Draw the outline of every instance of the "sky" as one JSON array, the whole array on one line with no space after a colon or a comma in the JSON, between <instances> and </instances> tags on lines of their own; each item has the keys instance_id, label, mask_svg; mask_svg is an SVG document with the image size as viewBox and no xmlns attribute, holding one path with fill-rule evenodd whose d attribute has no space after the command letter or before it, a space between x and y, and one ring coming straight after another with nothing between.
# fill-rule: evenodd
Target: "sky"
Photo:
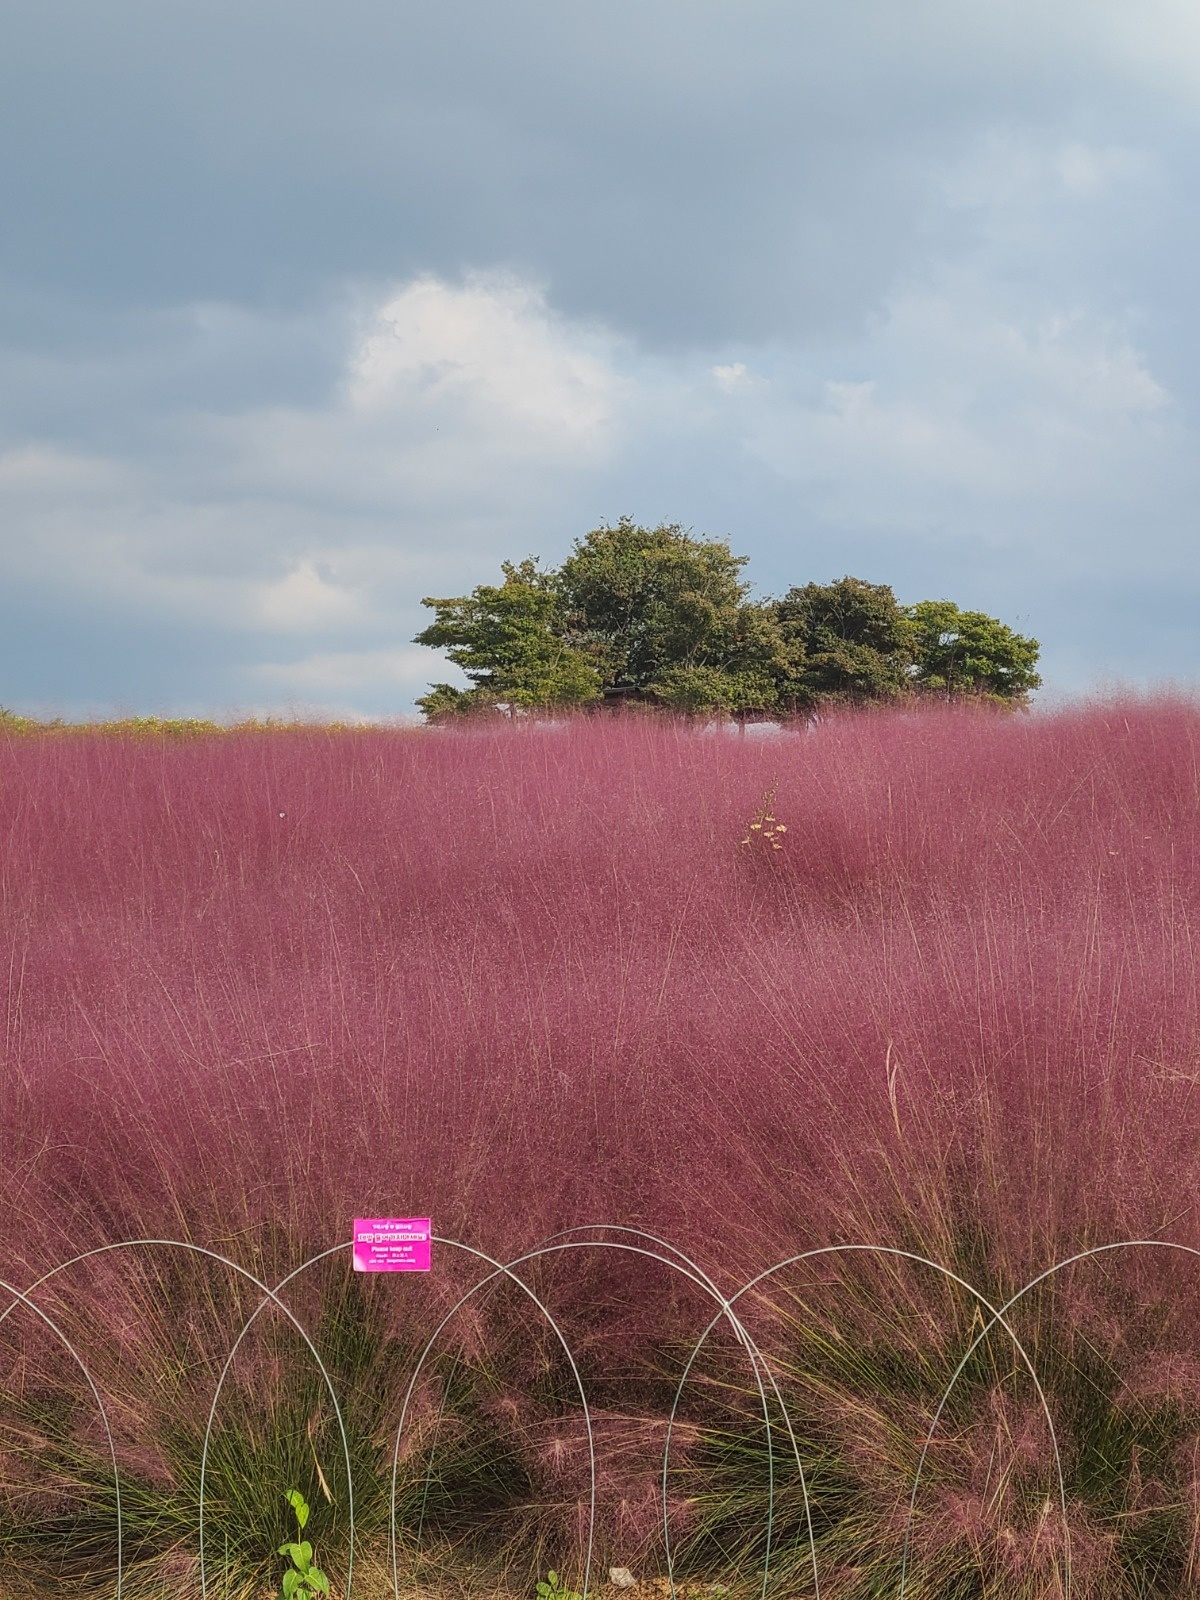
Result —
<instances>
[{"instance_id":1,"label":"sky","mask_svg":"<svg viewBox=\"0 0 1200 1600\"><path fill-rule=\"evenodd\" d=\"M0 80L0 704L26 713L404 716L431 679L463 680L412 637L430 617L419 602L496 580L502 559L562 560L576 538L623 515L729 540L760 597L849 574L892 586L902 603L944 596L1039 638L1048 698L1200 679L1200 316L1200 10L1192 0L585 0L338 0L5 0Z\"/></svg>"}]
</instances>

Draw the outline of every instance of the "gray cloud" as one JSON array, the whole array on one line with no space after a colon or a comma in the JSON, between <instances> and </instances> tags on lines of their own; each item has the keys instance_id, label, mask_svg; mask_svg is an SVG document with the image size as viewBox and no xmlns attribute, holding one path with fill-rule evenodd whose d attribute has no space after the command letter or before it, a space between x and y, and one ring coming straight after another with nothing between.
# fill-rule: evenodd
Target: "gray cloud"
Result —
<instances>
[{"instance_id":1,"label":"gray cloud","mask_svg":"<svg viewBox=\"0 0 1200 1600\"><path fill-rule=\"evenodd\" d=\"M502 8L464 0L429 8L383 0L349 0L335 11L315 0L187 0L166 9L147 0L48 0L11 22L6 51L3 201L23 220L5 245L10 273L127 303L223 298L264 304L330 279L507 264L547 282L564 310L596 313L648 340L767 336L861 317L929 237L924 185L930 163L951 160L983 130L1005 121L1035 128L1154 127L1174 101L1196 93L1177 61L1189 27L1185 12L1163 0L1134 14L1129 6L1018 0L963 9L944 0L789 7L767 0L728 4L627 0L589 9L525 0Z\"/></svg>"},{"instance_id":2,"label":"gray cloud","mask_svg":"<svg viewBox=\"0 0 1200 1600\"><path fill-rule=\"evenodd\" d=\"M481 582L504 555L562 557L571 537L624 510L730 536L765 590L852 570L894 584L905 599L941 592L1023 622L1042 637L1053 682L1078 687L1098 675L1193 677L1197 402L1192 189L1200 96L1200 23L1176 0L906 6L619 0L602 9L457 0L438 8L352 0L335 12L310 0L43 2L10 24L0 87L0 204L15 222L0 242L1 701L266 706L294 701L376 713L409 703L427 671L410 645L422 594Z\"/></svg>"}]
</instances>

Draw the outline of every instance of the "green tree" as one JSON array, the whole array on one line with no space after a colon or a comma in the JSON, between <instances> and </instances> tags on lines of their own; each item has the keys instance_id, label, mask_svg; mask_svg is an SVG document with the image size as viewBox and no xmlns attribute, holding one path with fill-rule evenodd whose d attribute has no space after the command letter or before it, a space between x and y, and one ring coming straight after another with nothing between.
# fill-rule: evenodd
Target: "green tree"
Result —
<instances>
[{"instance_id":1,"label":"green tree","mask_svg":"<svg viewBox=\"0 0 1200 1600\"><path fill-rule=\"evenodd\" d=\"M726 541L696 538L676 523L646 529L625 516L614 526L604 525L577 541L558 574L569 641L592 661L610 693L651 700L691 711L770 709L774 699L773 669L782 646L771 613L747 600L749 585L740 577L747 558L733 555Z\"/></svg>"},{"instance_id":2,"label":"green tree","mask_svg":"<svg viewBox=\"0 0 1200 1600\"><path fill-rule=\"evenodd\" d=\"M463 690L447 684L435 684L417 703L432 721L502 705L514 708L579 704L600 697L600 679L593 665L564 639L560 593L556 573L541 570L535 561L528 559L518 564L503 563L504 584L479 586L466 597L423 599L422 604L435 610L435 620L416 636L415 642L445 650L451 661L464 670L473 687Z\"/></svg>"},{"instance_id":3,"label":"green tree","mask_svg":"<svg viewBox=\"0 0 1200 1600\"><path fill-rule=\"evenodd\" d=\"M911 680L919 690L952 698L971 696L1011 704L1022 704L1042 682L1035 669L1040 648L1037 640L1018 633L1000 621L980 612L964 611L950 601L924 601L904 609L910 631L913 662Z\"/></svg>"},{"instance_id":4,"label":"green tree","mask_svg":"<svg viewBox=\"0 0 1200 1600\"><path fill-rule=\"evenodd\" d=\"M605 698L651 702L689 715L730 714L743 717L809 715L822 706L877 704L916 694L968 695L1019 705L1041 682L1035 670L1039 646L997 620L941 600L901 608L889 586L848 576L834 582L793 587L779 601L753 602L741 573L746 562L722 540L695 538L677 523L646 528L625 517L578 540L560 569L543 570L533 559L503 565L503 584L480 586L464 597L424 599L436 617L416 642L445 650L471 681L468 689L437 683L417 703L433 721L483 709L579 705Z\"/></svg>"},{"instance_id":5,"label":"green tree","mask_svg":"<svg viewBox=\"0 0 1200 1600\"><path fill-rule=\"evenodd\" d=\"M781 705L791 711L805 712L822 703L858 704L895 698L908 692L911 657L910 627L891 587L848 576L828 584L811 583L790 589L774 606L788 664L779 689Z\"/></svg>"}]
</instances>

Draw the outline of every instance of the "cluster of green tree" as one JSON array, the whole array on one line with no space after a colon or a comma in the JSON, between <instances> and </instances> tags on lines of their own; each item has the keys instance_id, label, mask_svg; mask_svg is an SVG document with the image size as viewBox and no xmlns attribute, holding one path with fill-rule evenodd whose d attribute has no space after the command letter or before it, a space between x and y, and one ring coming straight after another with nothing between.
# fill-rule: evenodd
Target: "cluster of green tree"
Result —
<instances>
[{"instance_id":1,"label":"cluster of green tree","mask_svg":"<svg viewBox=\"0 0 1200 1600\"><path fill-rule=\"evenodd\" d=\"M902 607L890 587L853 578L792 588L779 600L754 601L741 574L747 558L734 555L725 541L693 537L678 524L646 528L626 518L587 534L558 569L544 569L533 559L503 565L503 583L480 586L464 597L423 599L436 616L414 642L444 650L472 683L467 690L437 683L418 703L431 721L490 708L568 707L604 701L637 700L688 714L726 713L742 717L809 717L829 705L893 701L916 695L977 698L1018 706L1041 682L1035 670L1039 645L993 618L940 599Z\"/></svg>"}]
</instances>

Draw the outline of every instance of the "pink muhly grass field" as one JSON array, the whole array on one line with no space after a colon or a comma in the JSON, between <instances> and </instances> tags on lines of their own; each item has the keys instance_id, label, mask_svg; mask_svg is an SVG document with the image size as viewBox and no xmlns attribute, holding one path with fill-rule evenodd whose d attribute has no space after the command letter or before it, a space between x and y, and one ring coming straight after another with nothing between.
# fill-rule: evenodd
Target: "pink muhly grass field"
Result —
<instances>
[{"instance_id":1,"label":"pink muhly grass field","mask_svg":"<svg viewBox=\"0 0 1200 1600\"><path fill-rule=\"evenodd\" d=\"M185 743L80 736L0 742L5 1070L1 1081L3 1278L20 1285L91 1244L141 1236L189 1237L271 1276L348 1237L353 1216L432 1214L436 1231L506 1259L577 1223L640 1226L686 1250L728 1290L777 1260L827 1243L882 1242L934 1257L998 1300L1062 1256L1112 1239L1161 1237L1200 1247L1200 978L1200 710L1167 698L1008 718L953 710L846 717L805 732L743 735L626 719L476 731L236 733ZM857 1257L793 1272L745 1311L777 1351L819 1452L838 1459L826 1531L833 1588L853 1593L895 1533L932 1403L884 1377L895 1360L936 1365L935 1398L970 1334L972 1306L919 1269ZM1027 1306L1022 1328L1046 1352L1102 1351L1106 1416L1178 1415L1154 1490L1089 1489L1088 1404L1064 1381L1076 1560L1103 1592L1123 1592L1108 1514L1158 1532L1172 1499L1176 1544L1191 1552L1200 1490L1200 1263L1145 1252L1074 1269ZM703 1300L651 1265L591 1253L530 1271L570 1328L613 1422L610 1486L636 1544L652 1537L664 1370L712 1315ZM914 1547L931 1584L960 1548L1024 1593L1045 1593L1057 1539L1030 1532L1046 1496L1047 1438L1006 1347L949 1428ZM459 1321L462 1350L495 1360L496 1415L520 1412L545 1337L509 1293ZM532 1504L577 1506L577 1444L560 1401L520 1422ZM412 1342L468 1268L437 1249L432 1277L356 1286ZM115 1273L95 1268L74 1281L95 1342L139 1342ZM874 1367L824 1366L805 1341L826 1317ZM678 1514L742 1530L733 1491L696 1492ZM746 830L770 791L781 849ZM1172 1582L1191 1582L1189 1554L1173 1557ZM1018 1467L995 1467L1000 1438Z\"/></svg>"}]
</instances>

